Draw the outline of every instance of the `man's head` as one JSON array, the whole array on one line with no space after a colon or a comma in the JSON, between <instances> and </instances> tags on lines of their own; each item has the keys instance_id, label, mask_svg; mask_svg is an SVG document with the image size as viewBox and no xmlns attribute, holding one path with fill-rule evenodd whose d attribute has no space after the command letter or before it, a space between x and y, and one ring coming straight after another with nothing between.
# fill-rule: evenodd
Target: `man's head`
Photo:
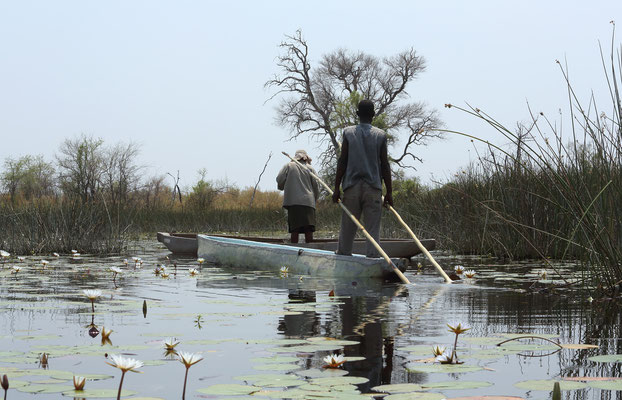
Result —
<instances>
[{"instance_id":1,"label":"man's head","mask_svg":"<svg viewBox=\"0 0 622 400\"><path fill-rule=\"evenodd\" d=\"M372 101L367 99L359 101L357 114L361 122L367 123L371 123L375 114L374 105Z\"/></svg>"},{"instance_id":2,"label":"man's head","mask_svg":"<svg viewBox=\"0 0 622 400\"><path fill-rule=\"evenodd\" d=\"M297 150L294 156L294 160L295 159L298 161L305 162L310 164L312 159L308 155L305 150Z\"/></svg>"}]
</instances>

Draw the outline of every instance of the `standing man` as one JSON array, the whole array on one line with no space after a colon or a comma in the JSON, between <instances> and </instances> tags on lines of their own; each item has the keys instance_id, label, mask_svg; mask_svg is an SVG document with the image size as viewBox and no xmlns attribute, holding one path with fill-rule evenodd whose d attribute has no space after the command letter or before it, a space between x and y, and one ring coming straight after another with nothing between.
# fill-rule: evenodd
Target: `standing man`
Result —
<instances>
[{"instance_id":1,"label":"standing man","mask_svg":"<svg viewBox=\"0 0 622 400\"><path fill-rule=\"evenodd\" d=\"M343 189L343 204L358 220L363 214L364 226L369 233L378 243L380 234L380 225L382 210L382 180L386 186L385 204L393 205L391 172L387 152L387 136L385 132L371 125L375 112L373 103L369 100L359 101L357 114L360 121L358 125L345 128L344 130L340 156L338 160L333 198L334 203L341 199L340 185ZM342 212L341 224L337 254L351 255L353 242L358 228L345 212ZM380 257L379 253L373 245L368 240L366 252L367 257Z\"/></svg>"},{"instance_id":2,"label":"standing man","mask_svg":"<svg viewBox=\"0 0 622 400\"><path fill-rule=\"evenodd\" d=\"M279 190L284 190L283 207L287 209L288 213L288 224L291 235L291 243L298 243L299 239L299 233L304 233L306 243L310 243L313 239L313 233L315 230L316 219L315 210L317 198L319 197L319 188L318 183L311 173L316 174L311 165L311 159L308 155L305 150L297 150L294 157L296 161L292 161L285 165L278 174L276 179Z\"/></svg>"}]
</instances>

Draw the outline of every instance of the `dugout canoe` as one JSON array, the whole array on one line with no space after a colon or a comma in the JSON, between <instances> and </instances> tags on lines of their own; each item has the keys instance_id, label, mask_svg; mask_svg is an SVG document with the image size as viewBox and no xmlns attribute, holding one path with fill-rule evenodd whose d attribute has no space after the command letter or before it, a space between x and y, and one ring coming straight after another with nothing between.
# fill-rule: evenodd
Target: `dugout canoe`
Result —
<instances>
[{"instance_id":1,"label":"dugout canoe","mask_svg":"<svg viewBox=\"0 0 622 400\"><path fill-rule=\"evenodd\" d=\"M333 251L284 245L275 243L260 242L234 238L203 235L199 234L197 238L198 244L198 256L209 262L219 265L228 266L250 270L265 270L279 272L282 267L287 267L288 274L299 275L311 275L327 277L344 277L353 278L357 277L386 278L394 277L395 273L390 265L382 258L369 258L356 254L352 256L337 255ZM393 259L394 264L403 272L407 266L407 259Z\"/></svg>"},{"instance_id":2,"label":"dugout canoe","mask_svg":"<svg viewBox=\"0 0 622 400\"><path fill-rule=\"evenodd\" d=\"M157 232L157 240L165 245L172 253L182 255L191 255L196 256L198 247L197 238L197 234L193 233L179 233ZM337 250L337 240L333 239L319 238L310 243L291 244L287 239L279 238L254 237L240 236L214 235L209 236L228 237L260 242L294 246L306 248L312 248L333 251ZM414 240L408 239L380 239L380 245L389 257L402 258L408 258L421 253ZM360 254L365 254L366 250L366 239L356 239L353 248L353 253ZM420 241L426 249L430 251L435 249L436 243L434 239L424 239Z\"/></svg>"}]
</instances>

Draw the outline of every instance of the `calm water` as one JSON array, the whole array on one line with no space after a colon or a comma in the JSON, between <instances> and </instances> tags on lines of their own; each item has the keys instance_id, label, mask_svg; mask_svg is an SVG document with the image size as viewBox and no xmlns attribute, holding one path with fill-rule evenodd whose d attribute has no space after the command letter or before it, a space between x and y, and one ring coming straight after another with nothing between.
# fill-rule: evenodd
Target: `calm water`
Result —
<instances>
[{"instance_id":1,"label":"calm water","mask_svg":"<svg viewBox=\"0 0 622 400\"><path fill-rule=\"evenodd\" d=\"M185 367L171 355L166 355L162 341L170 337L179 339L178 351L200 352L205 359L190 368L186 398L312 398L370 398L358 394L371 392L377 385L412 383L423 386L430 399L480 395L502 395L538 399L550 398L553 383L545 383L546 390L538 390L537 383L517 384L524 381L585 377L621 377L619 362L595 362L587 359L596 355L621 353L619 308L616 304L586 301L587 293L533 291L528 288L539 279L540 264L498 265L489 260L438 258L447 270L459 263L477 271L476 280L446 286L430 266L420 272L415 267L406 274L415 286L371 280L357 281L333 280L226 269L205 265L196 277L190 276L187 268L199 266L193 258L166 258L169 253L152 242L129 253L130 266L125 266L120 258L68 257L52 258L44 270L40 265L41 257L28 257L25 262L8 261L0 272L0 374L8 374L11 385L7 399L46 399L71 398L72 375L88 375L86 390L109 390L98 395L116 397L121 372L105 363L107 354L123 354L145 362L140 374L127 373L123 387L132 398L181 399ZM472 328L459 337L457 353L463 364L452 371L437 363L419 361L432 358L432 345L452 346L454 337L445 324L460 322ZM620 399L622 391L599 389L600 380L586 383L569 381L568 385L585 386L563 392L566 399ZM558 349L543 340L512 341L500 347L494 345L517 333L539 335L564 343L588 343L600 346L596 349ZM254 396L214 394L221 384L252 385L261 389ZM337 371L323 368L323 357L336 352L354 358ZM82 289L101 289L104 295L96 301L94 314ZM91 337L95 329L113 329L109 343L102 343L101 334ZM165 279L153 273L156 265L167 264L170 277ZM365 379L332 382L316 379L341 375ZM121 267L125 272L113 282L112 266ZM134 269L131 256L142 257L142 268ZM47 368L39 362L40 353L49 353ZM572 275L572 268L561 266L564 276ZM11 274L12 265L24 267L16 274ZM285 390L279 377L289 379ZM144 299L147 303L146 317L143 313Z\"/></svg>"}]
</instances>

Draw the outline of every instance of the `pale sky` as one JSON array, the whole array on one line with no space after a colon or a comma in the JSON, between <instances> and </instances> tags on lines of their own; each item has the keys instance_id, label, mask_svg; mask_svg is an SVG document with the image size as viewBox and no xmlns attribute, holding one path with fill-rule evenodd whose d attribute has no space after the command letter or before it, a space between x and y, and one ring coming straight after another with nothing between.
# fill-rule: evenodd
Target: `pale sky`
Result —
<instances>
[{"instance_id":1,"label":"pale sky","mask_svg":"<svg viewBox=\"0 0 622 400\"><path fill-rule=\"evenodd\" d=\"M277 70L275 62L283 36L301 29L310 47L311 66L324 54L339 48L363 51L383 58L412 47L427 60L427 70L408 88L413 101L423 101L438 111L447 128L462 131L502 144L506 141L475 119L442 105L449 103L477 106L508 126L530 119L526 104L556 119L559 109L567 110L567 92L556 59L566 60L579 97L587 101L592 89L602 105L609 105L597 41L609 52L613 19L622 24L622 0L516 1L284 1L56 1L0 0L0 162L9 157L41 154L50 161L64 139L84 134L102 138L108 144L133 140L141 147L139 163L145 166L144 176L180 172L182 186L196 182L198 169L206 168L208 179L225 179L242 187L253 186L270 152L274 153L259 187L275 190L275 176L286 160L280 152L305 148L313 158L320 153L316 143L303 139L288 143L288 131L274 124L276 101L264 103L271 94L263 85ZM475 157L468 139L452 136L416 150L425 161L407 175L419 177L423 182L444 181Z\"/></svg>"}]
</instances>

